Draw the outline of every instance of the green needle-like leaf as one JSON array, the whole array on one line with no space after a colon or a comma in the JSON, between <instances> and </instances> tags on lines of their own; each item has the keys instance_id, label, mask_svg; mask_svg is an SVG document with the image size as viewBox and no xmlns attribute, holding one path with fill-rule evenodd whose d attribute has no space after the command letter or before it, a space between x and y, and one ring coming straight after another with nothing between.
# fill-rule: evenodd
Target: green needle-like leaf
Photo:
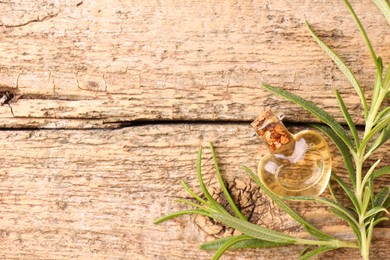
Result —
<instances>
[{"instance_id":1,"label":"green needle-like leaf","mask_svg":"<svg viewBox=\"0 0 390 260\"><path fill-rule=\"evenodd\" d=\"M384 118L389 117L390 117L390 106L385 108L377 115L376 121L375 119L375 124L376 124L383 120Z\"/></svg>"},{"instance_id":2,"label":"green needle-like leaf","mask_svg":"<svg viewBox=\"0 0 390 260\"><path fill-rule=\"evenodd\" d=\"M390 173L390 166L386 166L382 168L381 168L373 173L372 175L374 179Z\"/></svg>"},{"instance_id":3,"label":"green needle-like leaf","mask_svg":"<svg viewBox=\"0 0 390 260\"><path fill-rule=\"evenodd\" d=\"M210 146L213 158L216 171L218 180L220 184L224 194L229 204L234 212L236 216L243 220L246 220L246 218L245 218L237 207L232 198L229 192L226 187L221 175L219 167L217 160L215 151L213 146L210 142Z\"/></svg>"},{"instance_id":4,"label":"green needle-like leaf","mask_svg":"<svg viewBox=\"0 0 390 260\"><path fill-rule=\"evenodd\" d=\"M221 212L228 213L225 208L222 207L211 195L208 191L204 183L202 176L201 169L202 152L202 148L203 147L199 146L198 156L197 163L197 174L199 183L201 187L203 193L207 199L215 209Z\"/></svg>"},{"instance_id":5,"label":"green needle-like leaf","mask_svg":"<svg viewBox=\"0 0 390 260\"><path fill-rule=\"evenodd\" d=\"M157 224L161 223L170 219L180 216L188 214L197 214L207 216L209 216L209 214L207 211L201 210L184 210L182 211L178 211L168 215L160 218L155 221L154 223Z\"/></svg>"},{"instance_id":6,"label":"green needle-like leaf","mask_svg":"<svg viewBox=\"0 0 390 260\"><path fill-rule=\"evenodd\" d=\"M380 222L387 221L390 219L386 217L381 217L377 219L373 222L373 225L374 227L380 223Z\"/></svg>"},{"instance_id":7,"label":"green needle-like leaf","mask_svg":"<svg viewBox=\"0 0 390 260\"><path fill-rule=\"evenodd\" d=\"M374 62L378 71L380 70L380 66L378 62L378 60L372 46L370 41L363 26L362 25L355 12L350 3L346 0L344 0L344 2L349 10L358 26L359 29L370 52L372 59Z\"/></svg>"},{"instance_id":8,"label":"green needle-like leaf","mask_svg":"<svg viewBox=\"0 0 390 260\"><path fill-rule=\"evenodd\" d=\"M390 8L389 3L385 0L372 0L381 11L385 17L389 25L390 25Z\"/></svg>"},{"instance_id":9,"label":"green needle-like leaf","mask_svg":"<svg viewBox=\"0 0 390 260\"><path fill-rule=\"evenodd\" d=\"M374 179L372 175L371 175L368 181L368 186L372 192L373 190L374 192ZM375 197L374 198L374 193L373 191L370 195L370 199L373 204Z\"/></svg>"},{"instance_id":10,"label":"green needle-like leaf","mask_svg":"<svg viewBox=\"0 0 390 260\"><path fill-rule=\"evenodd\" d=\"M238 236L245 237L246 239L238 242L231 246L230 249L234 249L255 248L266 248L277 247L289 245L292 243L278 243L262 240L255 238L250 237L246 235L235 235L237 236L226 237L218 239L205 243L200 246L200 249L205 250L218 250L221 246L234 237Z\"/></svg>"},{"instance_id":11,"label":"green needle-like leaf","mask_svg":"<svg viewBox=\"0 0 390 260\"><path fill-rule=\"evenodd\" d=\"M339 217L348 223L355 235L358 243L359 249L361 245L361 234L358 225L356 221L352 221L348 216L343 213L345 212L340 211L335 208L330 208L331 212L332 212Z\"/></svg>"},{"instance_id":12,"label":"green needle-like leaf","mask_svg":"<svg viewBox=\"0 0 390 260\"><path fill-rule=\"evenodd\" d=\"M363 139L359 148L359 150L358 152L362 154L368 144L375 134L376 134L381 131L385 128L389 126L390 122L390 117L386 117L377 124Z\"/></svg>"},{"instance_id":13,"label":"green needle-like leaf","mask_svg":"<svg viewBox=\"0 0 390 260\"><path fill-rule=\"evenodd\" d=\"M379 115L375 115L374 113L377 113L378 103L383 101L382 96L381 98L381 93L383 90L382 71L383 69L382 64L382 60L383 59L379 58L380 69L377 69L373 90L372 92L371 105L369 112L369 117L371 118L367 118L367 121L374 121L374 125L378 123L379 121ZM375 117L373 116L377 117L375 119L370 117Z\"/></svg>"},{"instance_id":14,"label":"green needle-like leaf","mask_svg":"<svg viewBox=\"0 0 390 260\"><path fill-rule=\"evenodd\" d=\"M320 108L313 103L302 98L292 93L277 87L272 86L267 84L262 84L263 88L264 88L278 95L299 105L303 108L311 113L323 122L333 129L333 130L353 152L354 148L346 132L340 124L330 115L325 111Z\"/></svg>"},{"instance_id":15,"label":"green needle-like leaf","mask_svg":"<svg viewBox=\"0 0 390 260\"><path fill-rule=\"evenodd\" d=\"M388 65L388 67L386 71L385 77L383 83L383 87L385 91L389 91L390 85L390 63L388 63L387 67Z\"/></svg>"},{"instance_id":16,"label":"green needle-like leaf","mask_svg":"<svg viewBox=\"0 0 390 260\"><path fill-rule=\"evenodd\" d=\"M286 196L281 198L292 201L309 201L318 202L324 204L341 212L347 216L353 223L354 221L357 226L358 224L355 219L348 210L341 205L334 202L330 200L323 198L318 197L302 196Z\"/></svg>"},{"instance_id":17,"label":"green needle-like leaf","mask_svg":"<svg viewBox=\"0 0 390 260\"><path fill-rule=\"evenodd\" d=\"M381 70L384 68L381 68L380 72L379 70L377 71L374 83L373 91L372 92L371 105L369 113L370 117L374 116L373 113L377 108L377 104L378 102L382 102L382 100L380 100L380 95L383 90L382 74ZM379 122L379 115L375 115L376 117L374 121L374 125L375 124ZM373 120L371 117L369 120Z\"/></svg>"},{"instance_id":18,"label":"green needle-like leaf","mask_svg":"<svg viewBox=\"0 0 390 260\"><path fill-rule=\"evenodd\" d=\"M288 214L295 220L299 223L312 235L322 240L331 240L335 238L325 233L318 229L308 222L295 211L290 208L281 198L270 191L260 180L257 175L254 174L248 167L244 166L243 165L244 170L248 173L251 178L272 201L279 206L282 210Z\"/></svg>"},{"instance_id":19,"label":"green needle-like leaf","mask_svg":"<svg viewBox=\"0 0 390 260\"><path fill-rule=\"evenodd\" d=\"M209 205L210 204L201 198L191 190L187 184L182 180L181 179L181 183L182 185L189 195L190 195L194 198L201 203L205 205Z\"/></svg>"},{"instance_id":20,"label":"green needle-like leaf","mask_svg":"<svg viewBox=\"0 0 390 260\"><path fill-rule=\"evenodd\" d=\"M324 247L319 247L299 257L299 260L307 260L312 259L312 258L325 252L330 251L335 249L337 249L333 247L323 246Z\"/></svg>"},{"instance_id":21,"label":"green needle-like leaf","mask_svg":"<svg viewBox=\"0 0 390 260\"><path fill-rule=\"evenodd\" d=\"M369 203L371 199L372 189L368 186L366 186L364 190L362 203L361 210L361 215L364 215L366 213Z\"/></svg>"},{"instance_id":22,"label":"green needle-like leaf","mask_svg":"<svg viewBox=\"0 0 390 260\"><path fill-rule=\"evenodd\" d=\"M360 208L359 204L355 195L352 191L343 180L339 178L333 171L331 176L339 185L345 192L353 204L356 210L356 212L360 212Z\"/></svg>"},{"instance_id":23,"label":"green needle-like leaf","mask_svg":"<svg viewBox=\"0 0 390 260\"><path fill-rule=\"evenodd\" d=\"M227 214L219 213L211 213L210 216L216 220L245 234L249 236L263 240L279 243L293 243L297 241L297 239L289 235L270 229L239 219Z\"/></svg>"},{"instance_id":24,"label":"green needle-like leaf","mask_svg":"<svg viewBox=\"0 0 390 260\"><path fill-rule=\"evenodd\" d=\"M377 213L384 212L388 213L386 209L381 206L376 206L378 207L375 207L366 212L365 216L364 217L365 219L370 217L376 215Z\"/></svg>"},{"instance_id":25,"label":"green needle-like leaf","mask_svg":"<svg viewBox=\"0 0 390 260\"><path fill-rule=\"evenodd\" d=\"M336 146L340 152L344 160L344 164L348 173L350 179L354 188L356 187L356 174L354 166L350 152L348 148L344 143L333 130L329 127L324 125L318 124L309 124L313 127L321 131L327 135L333 142Z\"/></svg>"},{"instance_id":26,"label":"green needle-like leaf","mask_svg":"<svg viewBox=\"0 0 390 260\"><path fill-rule=\"evenodd\" d=\"M389 187L385 187L381 189L375 197L374 201L374 205L377 206L382 206L383 204L389 196L390 190L389 192Z\"/></svg>"},{"instance_id":27,"label":"green needle-like leaf","mask_svg":"<svg viewBox=\"0 0 390 260\"><path fill-rule=\"evenodd\" d=\"M212 258L212 260L218 260L222 255L222 254L235 244L239 242L243 241L247 239L247 237L243 236L234 236L223 244L217 251Z\"/></svg>"},{"instance_id":28,"label":"green needle-like leaf","mask_svg":"<svg viewBox=\"0 0 390 260\"><path fill-rule=\"evenodd\" d=\"M303 247L305 248L301 251L299 255L300 257L306 253L315 246L311 245L307 245L309 246Z\"/></svg>"},{"instance_id":29,"label":"green needle-like leaf","mask_svg":"<svg viewBox=\"0 0 390 260\"><path fill-rule=\"evenodd\" d=\"M338 203L338 201L335 195L334 190L330 181L328 183L328 189L334 202L337 203Z\"/></svg>"},{"instance_id":30,"label":"green needle-like leaf","mask_svg":"<svg viewBox=\"0 0 390 260\"><path fill-rule=\"evenodd\" d=\"M383 204L384 209L385 208L389 208L390 206L390 197L388 197Z\"/></svg>"},{"instance_id":31,"label":"green needle-like leaf","mask_svg":"<svg viewBox=\"0 0 390 260\"><path fill-rule=\"evenodd\" d=\"M367 153L369 155L373 152L380 147L390 139L390 125L387 126L387 127L383 129L379 137L374 141L369 150Z\"/></svg>"},{"instance_id":32,"label":"green needle-like leaf","mask_svg":"<svg viewBox=\"0 0 390 260\"><path fill-rule=\"evenodd\" d=\"M336 88L335 93L336 97L338 101L340 108L352 134L355 144L356 149L360 148L359 147L359 139L358 135L354 122L353 122L351 117L341 96L338 90Z\"/></svg>"},{"instance_id":33,"label":"green needle-like leaf","mask_svg":"<svg viewBox=\"0 0 390 260\"><path fill-rule=\"evenodd\" d=\"M372 165L368 171L367 172L362 182L362 187L368 182L370 177L371 177L374 172L374 170L379 163L380 163L381 159L378 160L373 164Z\"/></svg>"},{"instance_id":34,"label":"green needle-like leaf","mask_svg":"<svg viewBox=\"0 0 390 260\"><path fill-rule=\"evenodd\" d=\"M306 20L306 24L312 36L319 45L330 57L336 64L350 82L359 96L361 100L364 109L365 115L366 119L367 118L368 112L368 107L366 99L363 91L359 83L352 72L351 71L338 55L333 52L313 31L308 22Z\"/></svg>"}]
</instances>

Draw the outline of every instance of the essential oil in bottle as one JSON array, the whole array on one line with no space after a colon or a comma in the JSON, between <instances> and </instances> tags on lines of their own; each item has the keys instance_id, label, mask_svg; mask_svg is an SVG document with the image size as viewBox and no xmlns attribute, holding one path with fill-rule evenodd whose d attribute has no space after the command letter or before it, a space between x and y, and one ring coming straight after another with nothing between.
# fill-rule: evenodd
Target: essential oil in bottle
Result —
<instances>
[{"instance_id":1,"label":"essential oil in bottle","mask_svg":"<svg viewBox=\"0 0 390 260\"><path fill-rule=\"evenodd\" d=\"M324 191L328 183L331 172L331 159L329 149L325 141L321 135L314 131L310 130L304 130L294 135L289 132L279 118L273 114L272 110L265 110L251 125L255 128L257 133L268 147L269 151L261 160L258 166L258 173L261 181L267 188L276 194L282 196L299 196L303 195L312 196L318 196Z\"/></svg>"}]
</instances>

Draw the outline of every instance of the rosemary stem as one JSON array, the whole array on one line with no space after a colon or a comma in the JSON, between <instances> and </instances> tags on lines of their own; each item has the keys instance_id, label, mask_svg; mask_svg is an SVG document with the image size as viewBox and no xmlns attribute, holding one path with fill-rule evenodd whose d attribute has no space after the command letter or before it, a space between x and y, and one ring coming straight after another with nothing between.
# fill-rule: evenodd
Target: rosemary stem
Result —
<instances>
[{"instance_id":1,"label":"rosemary stem","mask_svg":"<svg viewBox=\"0 0 390 260\"><path fill-rule=\"evenodd\" d=\"M366 136L371 130L373 126L373 124L377 115L384 98L385 98L387 93L382 89L381 89L378 97L377 100L373 100L372 102L373 102L370 112L367 119L366 124L364 136Z\"/></svg>"},{"instance_id":2,"label":"rosemary stem","mask_svg":"<svg viewBox=\"0 0 390 260\"><path fill-rule=\"evenodd\" d=\"M358 246L354 243L338 240L328 240L324 241L305 239L297 239L296 244L312 245L323 246L328 246L338 248L344 247L347 248L358 248Z\"/></svg>"},{"instance_id":3,"label":"rosemary stem","mask_svg":"<svg viewBox=\"0 0 390 260\"><path fill-rule=\"evenodd\" d=\"M369 260L369 252L370 244L367 237L365 225L364 220L362 215L360 215L359 218L360 219L359 224L359 230L361 234L361 256L362 256L364 260Z\"/></svg>"},{"instance_id":4,"label":"rosemary stem","mask_svg":"<svg viewBox=\"0 0 390 260\"><path fill-rule=\"evenodd\" d=\"M362 204L363 204L363 193L364 187L366 183L362 181L362 169L364 160L368 157L364 155L366 147L359 147L362 149L358 149L355 159L356 171L356 190L355 192L358 203L361 209L363 209ZM363 139L368 135L374 126L375 119L377 115L383 100L386 95L386 91L380 89L379 94L377 99L373 101L366 123L364 135ZM359 214L359 231L361 235L361 244L360 253L364 260L369 260L369 253L370 243L369 239L367 235L366 227L364 219L365 213L366 215L366 210L362 210Z\"/></svg>"},{"instance_id":5,"label":"rosemary stem","mask_svg":"<svg viewBox=\"0 0 390 260\"><path fill-rule=\"evenodd\" d=\"M364 187L362 187L362 164L363 164L361 155L357 155L357 160L355 160L356 170L356 190L355 192L358 203L361 208L362 205L362 196Z\"/></svg>"}]
</instances>

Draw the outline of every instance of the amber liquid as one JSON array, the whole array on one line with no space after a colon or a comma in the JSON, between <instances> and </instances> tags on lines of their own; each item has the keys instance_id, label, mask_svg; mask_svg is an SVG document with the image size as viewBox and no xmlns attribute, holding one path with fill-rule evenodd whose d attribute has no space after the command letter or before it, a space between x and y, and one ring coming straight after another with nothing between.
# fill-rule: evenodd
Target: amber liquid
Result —
<instances>
[{"instance_id":1,"label":"amber liquid","mask_svg":"<svg viewBox=\"0 0 390 260\"><path fill-rule=\"evenodd\" d=\"M322 136L315 132L310 130L305 130L294 136L295 144L282 151L284 153L270 153L263 157L259 164L258 170L261 181L274 193L281 196L297 196L301 195L316 196L320 195L325 189L329 180L331 172L331 161L329 149L325 141Z\"/></svg>"}]
</instances>

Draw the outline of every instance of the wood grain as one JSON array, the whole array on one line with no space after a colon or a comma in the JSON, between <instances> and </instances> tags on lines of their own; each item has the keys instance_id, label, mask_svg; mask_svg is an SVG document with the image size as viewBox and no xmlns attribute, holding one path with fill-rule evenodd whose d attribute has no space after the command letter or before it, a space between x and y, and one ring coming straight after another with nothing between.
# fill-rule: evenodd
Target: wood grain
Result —
<instances>
[{"instance_id":1,"label":"wood grain","mask_svg":"<svg viewBox=\"0 0 390 260\"><path fill-rule=\"evenodd\" d=\"M317 121L297 106L282 100L258 87L263 82L282 87L316 103L344 123L333 93L334 88L339 89L355 123L363 125L360 103L348 82L310 36L303 21L308 20L317 34L343 58L360 81L370 100L370 91L375 72L370 56L359 33L342 1L230 0L209 2L196 0L186 1L161 0L125 1L42 0L38 1L21 0L17 1L0 1L0 156L0 259L210 259L213 253L199 250L200 243L232 234L233 230L202 217L186 216L158 225L153 223L158 217L188 207L176 202L174 198L189 198L179 183L184 179L196 192L200 192L197 182L195 162L199 143L204 145L203 174L212 195L225 205L214 172L208 141L214 142L223 175L234 198L244 213L253 222L299 237L308 236L302 228L270 201L248 178L241 166L246 165L254 169L265 151L249 125L263 107L271 107L277 112L285 112L289 128L296 132L302 129L302 123ZM351 1L367 31L377 54L383 58L385 65L390 59L389 26L370 0ZM342 239L351 240L354 236L344 223L319 204L293 203L290 205L316 226ZM223 259L296 259L302 247L292 246L284 248L228 252ZM371 255L373 259L389 259L390 225L387 221L376 230ZM319 259L359 259L357 250L337 250L323 255ZM332 145L333 170L347 181L342 159ZM375 155L382 158L381 166L390 164L390 146L386 145ZM374 189L390 185L390 176L383 176ZM336 188L335 193L344 204L349 205L341 190ZM373 159L366 163L365 168L373 164ZM5 102L9 94L14 96Z\"/></svg>"},{"instance_id":2,"label":"wood grain","mask_svg":"<svg viewBox=\"0 0 390 260\"><path fill-rule=\"evenodd\" d=\"M355 121L361 125L362 112L352 87L311 38L304 24L306 18L317 33L345 59L355 73L368 94L374 79L374 67L360 35L342 1L238 1L218 1L211 5L203 1L99 1L68 0L64 1L45 0L36 2L32 5L30 1L23 0L15 2L0 2L0 86L5 90L18 93L19 99L11 104L12 110L7 106L1 108L0 118L4 127L14 127L15 118L27 127L51 128L58 120L73 121L65 126L69 128L82 126L83 120L87 120L85 128L90 128L89 120L100 120L101 126L108 122L143 120L220 120L249 121L257 116L259 107L271 106L277 110L288 111L286 120L306 122L315 120L295 105L278 99L258 87L262 81L283 87L317 103L342 121L342 117L333 94L333 88L339 88ZM385 62L390 59L389 27L374 5L368 0L352 2L367 29L375 49Z\"/></svg>"},{"instance_id":3,"label":"wood grain","mask_svg":"<svg viewBox=\"0 0 390 260\"><path fill-rule=\"evenodd\" d=\"M204 144L203 171L205 182L211 187L210 192L220 199L220 194L212 163L210 151L207 147L208 140L214 143L223 174L233 195L240 198L239 203L245 213L251 212L251 220L256 223L295 235L303 236L303 230L264 196L248 178L241 168L243 164L255 170L257 162L265 152L258 139L247 134L252 130L249 125L226 124L220 125L179 124L175 125L156 125L133 127L115 130L67 130L1 131L2 148L0 154L2 164L0 194L0 217L1 229L0 257L10 259L16 258L63 259L75 258L85 259L209 259L213 253L200 251L197 246L216 237L231 235L232 231L198 217L183 217L158 225L152 224L158 217L186 207L174 201L175 198L189 198L180 184L180 180L185 180L196 192L200 191L195 173L198 144ZM314 224L344 239L352 239L353 235L342 221L333 216L326 208L316 204L298 204L291 204ZM228 253L225 259L279 259L288 254L288 259L296 259L301 247L289 247L280 249L241 251ZM390 238L390 227L388 223L378 228L372 252L373 259L385 259L388 252L386 245ZM352 250L339 250L323 256L335 259L358 259L358 253ZM331 146L336 171L345 179L345 174L341 168L341 159ZM378 184L389 185L390 179L384 176ZM383 164L389 164L390 158L384 157ZM388 155L389 148L384 151Z\"/></svg>"}]
</instances>

